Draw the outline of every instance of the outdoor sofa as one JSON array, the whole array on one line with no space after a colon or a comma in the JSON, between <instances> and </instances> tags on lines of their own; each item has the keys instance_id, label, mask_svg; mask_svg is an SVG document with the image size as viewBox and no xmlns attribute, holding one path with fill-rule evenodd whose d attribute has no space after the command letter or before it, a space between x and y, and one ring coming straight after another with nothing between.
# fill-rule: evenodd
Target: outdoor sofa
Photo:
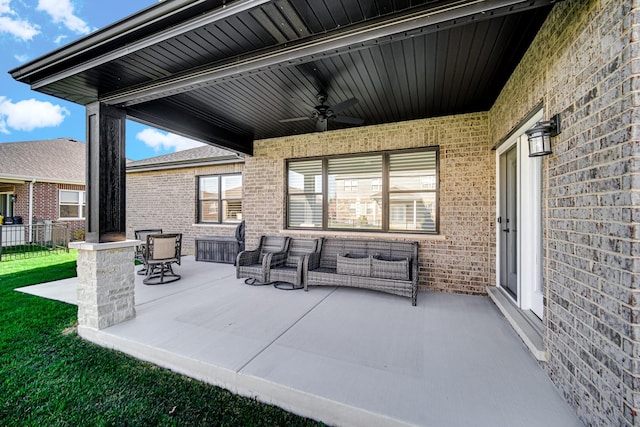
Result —
<instances>
[{"instance_id":1,"label":"outdoor sofa","mask_svg":"<svg viewBox=\"0 0 640 427\"><path fill-rule=\"evenodd\" d=\"M380 291L411 298L412 305L415 306L417 302L418 274L418 242L406 242L383 240L328 238L323 238L320 252L310 254L304 260L304 289L308 291L308 286L339 286L363 288Z\"/></svg>"}]
</instances>

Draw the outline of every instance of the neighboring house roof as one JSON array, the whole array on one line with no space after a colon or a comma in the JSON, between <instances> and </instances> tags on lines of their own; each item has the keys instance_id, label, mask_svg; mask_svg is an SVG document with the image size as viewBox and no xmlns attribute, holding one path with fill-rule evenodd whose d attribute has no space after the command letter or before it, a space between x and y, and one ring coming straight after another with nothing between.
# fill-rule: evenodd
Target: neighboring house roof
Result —
<instances>
[{"instance_id":1,"label":"neighboring house roof","mask_svg":"<svg viewBox=\"0 0 640 427\"><path fill-rule=\"evenodd\" d=\"M30 181L34 180L44 182L67 183L85 185L85 143L72 139L60 138L58 139L23 142L0 143L0 181Z\"/></svg>"},{"instance_id":2,"label":"neighboring house roof","mask_svg":"<svg viewBox=\"0 0 640 427\"><path fill-rule=\"evenodd\" d=\"M199 166L219 164L244 162L244 158L237 155L233 152L209 145L203 145L203 146L154 157L137 161L128 162L126 166L128 172L170 169Z\"/></svg>"}]
</instances>

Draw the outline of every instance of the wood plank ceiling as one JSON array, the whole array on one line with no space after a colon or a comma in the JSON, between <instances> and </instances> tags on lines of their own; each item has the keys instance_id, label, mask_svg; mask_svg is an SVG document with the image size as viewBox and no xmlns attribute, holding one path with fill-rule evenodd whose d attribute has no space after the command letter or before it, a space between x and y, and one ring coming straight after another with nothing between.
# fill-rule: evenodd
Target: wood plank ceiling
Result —
<instances>
[{"instance_id":1,"label":"wood plank ceiling","mask_svg":"<svg viewBox=\"0 0 640 427\"><path fill-rule=\"evenodd\" d=\"M363 119L363 125L369 125L488 110L541 26L554 3L549 0L512 1L370 0L274 0L268 1L176 0L161 3L86 38L85 47L79 42L10 72L16 79L32 85L33 89L85 105L96 100L125 108L132 119L246 153L250 152L250 140L313 132L316 120L281 121L310 115L320 92L327 93L327 105L335 105L355 97L359 102L339 114ZM355 125L330 121L329 130ZM397 33L380 33L387 28L398 28Z\"/></svg>"}]
</instances>

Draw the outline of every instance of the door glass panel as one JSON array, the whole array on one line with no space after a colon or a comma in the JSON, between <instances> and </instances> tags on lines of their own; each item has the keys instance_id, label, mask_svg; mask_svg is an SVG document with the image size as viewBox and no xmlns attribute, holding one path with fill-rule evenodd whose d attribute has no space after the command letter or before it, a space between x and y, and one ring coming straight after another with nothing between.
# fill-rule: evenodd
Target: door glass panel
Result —
<instances>
[{"instance_id":1,"label":"door glass panel","mask_svg":"<svg viewBox=\"0 0 640 427\"><path fill-rule=\"evenodd\" d=\"M517 146L515 146L500 156L500 222L498 225L500 228L500 285L512 295L517 301L518 297L518 254L517 241L518 219L517 214L518 184Z\"/></svg>"}]
</instances>

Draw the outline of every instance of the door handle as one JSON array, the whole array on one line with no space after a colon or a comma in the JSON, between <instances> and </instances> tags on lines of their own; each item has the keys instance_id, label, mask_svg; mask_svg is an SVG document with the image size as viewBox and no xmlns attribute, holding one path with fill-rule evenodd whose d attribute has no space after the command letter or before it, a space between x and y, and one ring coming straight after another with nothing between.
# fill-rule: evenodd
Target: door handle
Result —
<instances>
[{"instance_id":1,"label":"door handle","mask_svg":"<svg viewBox=\"0 0 640 427\"><path fill-rule=\"evenodd\" d=\"M507 233L511 231L509 230L511 229L507 228L502 230L503 232L507 232Z\"/></svg>"}]
</instances>

